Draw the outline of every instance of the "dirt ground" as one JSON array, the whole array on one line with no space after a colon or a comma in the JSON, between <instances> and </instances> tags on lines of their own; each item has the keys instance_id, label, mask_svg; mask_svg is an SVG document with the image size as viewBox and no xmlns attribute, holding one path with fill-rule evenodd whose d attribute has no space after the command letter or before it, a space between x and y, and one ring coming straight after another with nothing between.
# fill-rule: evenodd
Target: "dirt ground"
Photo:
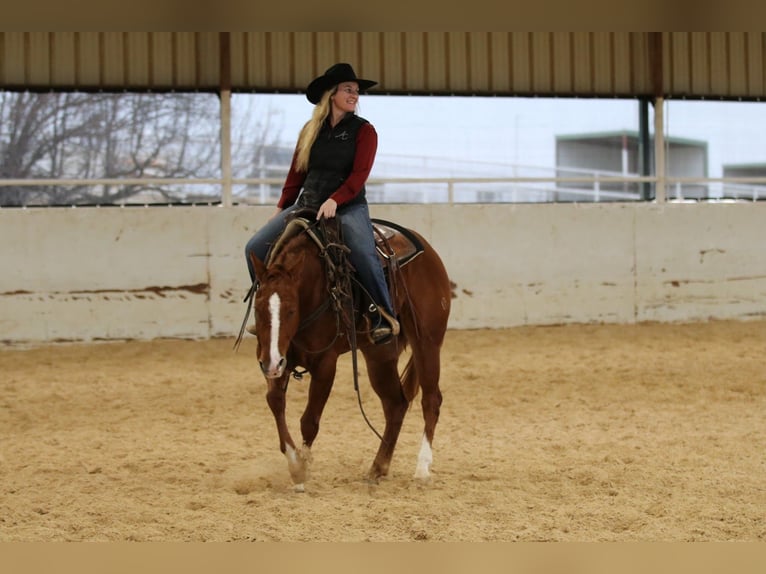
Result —
<instances>
[{"instance_id":1,"label":"dirt ground","mask_svg":"<svg viewBox=\"0 0 766 574\"><path fill-rule=\"evenodd\" d=\"M434 445L433 480L425 486L411 480L423 427L419 404L408 412L389 478L374 486L364 478L378 444L362 417L353 388L349 356L345 356L313 450L312 475L304 494L294 493L265 398L265 384L254 362L255 340L249 337L235 354L231 340L127 342L61 345L0 351L0 541L766 541L766 321L677 325L601 325L450 331L444 346L442 380L444 403ZM290 382L288 414L294 437L306 395L307 380ZM379 404L363 378L361 400L374 425L383 424Z\"/></svg>"}]
</instances>

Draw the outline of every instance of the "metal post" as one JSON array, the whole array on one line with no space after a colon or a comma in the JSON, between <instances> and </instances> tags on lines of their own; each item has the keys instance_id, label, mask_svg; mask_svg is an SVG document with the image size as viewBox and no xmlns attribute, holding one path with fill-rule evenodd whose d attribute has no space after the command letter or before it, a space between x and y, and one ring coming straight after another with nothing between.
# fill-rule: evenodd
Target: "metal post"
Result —
<instances>
[{"instance_id":1,"label":"metal post","mask_svg":"<svg viewBox=\"0 0 766 574\"><path fill-rule=\"evenodd\" d=\"M664 97L657 97L655 100L654 131L655 174L657 178L655 192L655 199L657 203L662 203L666 202L666 163L665 150L664 127Z\"/></svg>"},{"instance_id":2,"label":"metal post","mask_svg":"<svg viewBox=\"0 0 766 574\"><path fill-rule=\"evenodd\" d=\"M639 174L644 177L651 176L651 156L650 143L649 120L649 100L646 98L640 98L639 103ZM646 181L640 184L641 188L641 199L647 202L651 196L651 186L650 182Z\"/></svg>"},{"instance_id":3,"label":"metal post","mask_svg":"<svg viewBox=\"0 0 766 574\"><path fill-rule=\"evenodd\" d=\"M233 204L232 175L231 154L231 90L222 90L220 94L221 128L221 164L222 186L222 201L223 205L228 207Z\"/></svg>"},{"instance_id":4,"label":"metal post","mask_svg":"<svg viewBox=\"0 0 766 574\"><path fill-rule=\"evenodd\" d=\"M600 199L600 186L599 175L600 174L596 173L594 179L594 201L599 203Z\"/></svg>"},{"instance_id":5,"label":"metal post","mask_svg":"<svg viewBox=\"0 0 766 574\"><path fill-rule=\"evenodd\" d=\"M222 206L229 207L233 205L231 150L231 43L229 32L220 32L219 36L220 60L220 85L219 89L221 122L220 129L222 193Z\"/></svg>"}]
</instances>

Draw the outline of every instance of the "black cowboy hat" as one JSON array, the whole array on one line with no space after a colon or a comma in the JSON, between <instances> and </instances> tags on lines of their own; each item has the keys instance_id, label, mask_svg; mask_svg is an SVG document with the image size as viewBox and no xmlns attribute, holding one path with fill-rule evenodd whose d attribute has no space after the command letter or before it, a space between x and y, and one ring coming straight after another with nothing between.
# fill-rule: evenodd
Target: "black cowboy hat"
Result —
<instances>
[{"instance_id":1,"label":"black cowboy hat","mask_svg":"<svg viewBox=\"0 0 766 574\"><path fill-rule=\"evenodd\" d=\"M340 83L352 81L358 83L360 91L364 91L369 88L377 84L377 82L369 80L357 78L357 77L351 65L347 63L339 63L328 68L324 74L314 79L309 85L306 91L306 98L313 104L319 103L325 91Z\"/></svg>"}]
</instances>

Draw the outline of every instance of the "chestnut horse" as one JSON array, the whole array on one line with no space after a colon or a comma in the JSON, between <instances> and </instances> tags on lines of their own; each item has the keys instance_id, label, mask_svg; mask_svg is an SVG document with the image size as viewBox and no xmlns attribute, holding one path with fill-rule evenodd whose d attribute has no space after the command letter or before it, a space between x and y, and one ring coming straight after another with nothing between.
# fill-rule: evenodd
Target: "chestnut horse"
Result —
<instances>
[{"instance_id":1,"label":"chestnut horse","mask_svg":"<svg viewBox=\"0 0 766 574\"><path fill-rule=\"evenodd\" d=\"M429 480L432 460L432 443L442 401L440 387L440 352L447 328L451 299L451 284L442 261L436 251L417 232L409 231L422 245L422 251L404 265L390 267L389 282L401 328L400 334L388 342L375 345L368 337L370 322L362 314L351 311L349 293L338 293L331 283L335 268L328 276L328 266L334 267L326 252L310 235L310 226L288 239L279 239L280 250L271 249L267 265L251 255L259 284L254 296L255 334L257 338L257 356L267 383L267 402L275 418L281 452L286 456L295 491L303 491L311 458L310 449L318 433L321 416L335 379L337 359L342 354L353 350L355 383L356 379L356 348L364 355L370 384L381 401L385 422L378 450L368 474L374 482L387 475L406 412L420 389L422 411L425 424L414 477L425 481ZM300 420L302 444L296 444L288 429L285 414L287 384L291 373L298 375L299 366L310 374L308 401ZM400 377L397 360L408 344L412 354ZM357 330L346 328L353 323Z\"/></svg>"}]
</instances>

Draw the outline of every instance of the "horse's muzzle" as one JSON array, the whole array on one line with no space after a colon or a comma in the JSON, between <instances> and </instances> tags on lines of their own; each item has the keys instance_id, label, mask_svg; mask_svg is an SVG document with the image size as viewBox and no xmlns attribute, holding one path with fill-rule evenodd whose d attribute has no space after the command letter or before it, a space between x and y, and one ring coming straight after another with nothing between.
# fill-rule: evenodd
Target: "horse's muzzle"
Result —
<instances>
[{"instance_id":1,"label":"horse's muzzle","mask_svg":"<svg viewBox=\"0 0 766 574\"><path fill-rule=\"evenodd\" d=\"M274 366L266 366L261 360L259 363L261 370L265 377L269 379L273 379L280 378L284 373L286 366L286 361L285 357L281 357L278 363Z\"/></svg>"}]
</instances>

